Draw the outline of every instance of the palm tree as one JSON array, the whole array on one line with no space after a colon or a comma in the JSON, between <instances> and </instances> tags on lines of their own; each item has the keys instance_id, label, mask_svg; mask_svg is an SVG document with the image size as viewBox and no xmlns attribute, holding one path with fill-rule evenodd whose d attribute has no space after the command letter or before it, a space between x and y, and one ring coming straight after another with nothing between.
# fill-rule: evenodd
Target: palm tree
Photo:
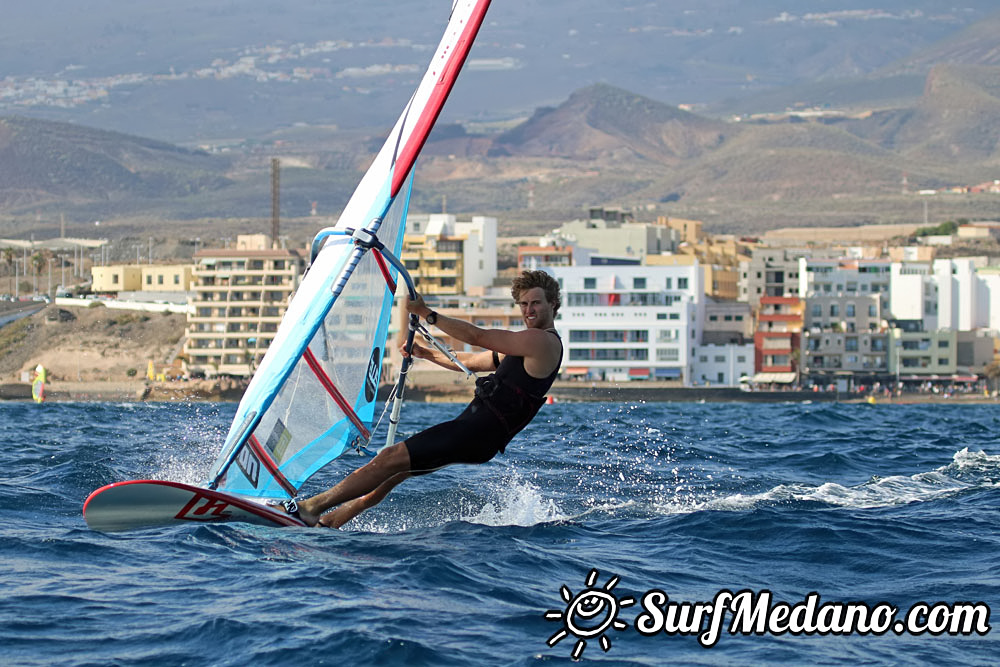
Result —
<instances>
[{"instance_id":1,"label":"palm tree","mask_svg":"<svg viewBox=\"0 0 1000 667\"><path fill-rule=\"evenodd\" d=\"M30 258L30 262L32 266L34 274L34 284L33 289L37 292L38 277L42 269L45 265L46 261L41 252L35 252Z\"/></svg>"},{"instance_id":2,"label":"palm tree","mask_svg":"<svg viewBox=\"0 0 1000 667\"><path fill-rule=\"evenodd\" d=\"M998 379L1000 379L1000 360L995 359L986 365L983 371L991 386L993 391L996 392L998 388Z\"/></svg>"}]
</instances>

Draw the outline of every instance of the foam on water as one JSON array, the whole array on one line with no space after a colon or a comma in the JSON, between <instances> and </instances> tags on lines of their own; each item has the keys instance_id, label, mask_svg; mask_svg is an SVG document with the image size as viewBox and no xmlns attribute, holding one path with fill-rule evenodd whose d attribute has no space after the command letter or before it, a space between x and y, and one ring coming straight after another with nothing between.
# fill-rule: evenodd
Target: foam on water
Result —
<instances>
[{"instance_id":1,"label":"foam on water","mask_svg":"<svg viewBox=\"0 0 1000 667\"><path fill-rule=\"evenodd\" d=\"M570 515L561 509L553 499L547 498L540 488L514 474L500 480L490 492L486 501L480 508L464 507L461 511L461 520L489 526L528 526L571 519Z\"/></svg>"},{"instance_id":2,"label":"foam on water","mask_svg":"<svg viewBox=\"0 0 1000 667\"><path fill-rule=\"evenodd\" d=\"M928 502L978 488L998 488L1000 484L997 480L1000 473L1000 456L987 454L983 451L971 452L965 448L954 454L952 463L930 471L907 476L874 477L861 484L852 487L830 482L818 485L796 484L782 484L760 494L735 494L706 503L703 507L707 509L732 510L751 509L759 505L797 501L812 501L839 507L862 509L880 508L919 502Z\"/></svg>"}]
</instances>

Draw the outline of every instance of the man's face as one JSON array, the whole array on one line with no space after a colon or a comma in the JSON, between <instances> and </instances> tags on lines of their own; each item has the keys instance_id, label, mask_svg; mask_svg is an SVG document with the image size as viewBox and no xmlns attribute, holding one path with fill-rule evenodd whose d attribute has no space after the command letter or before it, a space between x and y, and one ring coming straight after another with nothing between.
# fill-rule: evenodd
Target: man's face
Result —
<instances>
[{"instance_id":1,"label":"man's face","mask_svg":"<svg viewBox=\"0 0 1000 667\"><path fill-rule=\"evenodd\" d=\"M543 289L538 286L524 291L519 294L517 302L526 326L530 328L546 327L551 326L553 319L552 306L547 300Z\"/></svg>"}]
</instances>

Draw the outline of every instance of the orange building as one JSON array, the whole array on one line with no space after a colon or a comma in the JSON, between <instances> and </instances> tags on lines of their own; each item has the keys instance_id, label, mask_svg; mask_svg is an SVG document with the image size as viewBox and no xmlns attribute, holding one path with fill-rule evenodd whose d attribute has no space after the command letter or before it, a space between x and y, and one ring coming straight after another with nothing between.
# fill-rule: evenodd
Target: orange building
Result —
<instances>
[{"instance_id":1,"label":"orange building","mask_svg":"<svg viewBox=\"0 0 1000 667\"><path fill-rule=\"evenodd\" d=\"M797 379L806 301L796 297L764 296L761 300L754 337L755 353L755 382L789 384Z\"/></svg>"}]
</instances>

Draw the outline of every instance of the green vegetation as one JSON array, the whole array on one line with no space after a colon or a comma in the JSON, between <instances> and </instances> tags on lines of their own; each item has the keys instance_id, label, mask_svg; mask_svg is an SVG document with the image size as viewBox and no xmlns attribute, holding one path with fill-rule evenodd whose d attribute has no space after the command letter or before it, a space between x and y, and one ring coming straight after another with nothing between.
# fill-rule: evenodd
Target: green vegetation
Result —
<instances>
[{"instance_id":1,"label":"green vegetation","mask_svg":"<svg viewBox=\"0 0 1000 667\"><path fill-rule=\"evenodd\" d=\"M957 232L959 226L968 222L966 219L961 219L957 222L953 221L947 221L935 226L919 228L913 235L917 237L934 236L944 236L951 235Z\"/></svg>"},{"instance_id":2,"label":"green vegetation","mask_svg":"<svg viewBox=\"0 0 1000 667\"><path fill-rule=\"evenodd\" d=\"M0 328L0 359L17 346L26 340L33 326L30 322L28 317L23 319L17 320Z\"/></svg>"}]
</instances>

